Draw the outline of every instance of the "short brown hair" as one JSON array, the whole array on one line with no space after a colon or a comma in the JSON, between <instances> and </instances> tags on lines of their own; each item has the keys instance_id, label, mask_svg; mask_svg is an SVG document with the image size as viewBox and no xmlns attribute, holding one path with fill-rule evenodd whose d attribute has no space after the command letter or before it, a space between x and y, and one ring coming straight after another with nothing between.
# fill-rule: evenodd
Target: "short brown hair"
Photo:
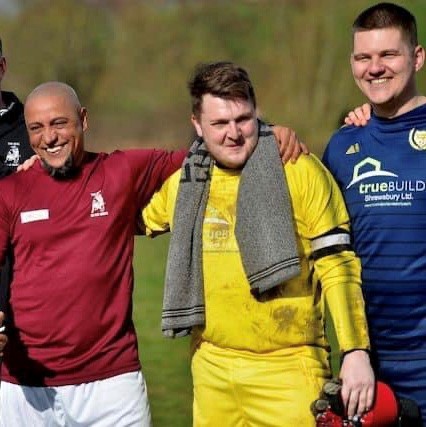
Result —
<instances>
[{"instance_id":1,"label":"short brown hair","mask_svg":"<svg viewBox=\"0 0 426 427\"><path fill-rule=\"evenodd\" d=\"M416 18L407 9L395 4L387 2L381 2L363 11L355 20L352 27L353 34L360 31L367 31L376 29L393 28L399 28L405 38L414 49L418 44L417 29Z\"/></svg>"},{"instance_id":2,"label":"short brown hair","mask_svg":"<svg viewBox=\"0 0 426 427\"><path fill-rule=\"evenodd\" d=\"M192 113L196 116L200 115L203 95L208 94L226 99L244 99L252 102L256 109L256 100L253 86L248 75L247 71L231 62L222 61L222 62L203 63L196 66L193 75L187 84L190 92L192 103Z\"/></svg>"}]
</instances>

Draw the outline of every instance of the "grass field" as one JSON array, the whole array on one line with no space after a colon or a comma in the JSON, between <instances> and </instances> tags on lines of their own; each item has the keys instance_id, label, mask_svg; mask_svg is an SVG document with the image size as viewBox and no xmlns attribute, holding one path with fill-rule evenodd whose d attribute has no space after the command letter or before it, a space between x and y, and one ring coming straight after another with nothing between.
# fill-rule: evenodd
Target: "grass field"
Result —
<instances>
[{"instance_id":1,"label":"grass field","mask_svg":"<svg viewBox=\"0 0 426 427\"><path fill-rule=\"evenodd\" d=\"M189 347L189 339L183 338L173 340L162 337L160 324L163 289L163 279L168 241L168 236L163 236L153 239L136 237L134 264L135 276L134 307L134 318L139 340L139 349L142 367L147 383L153 418L154 427L188 427L192 425L192 390L190 372ZM332 365L336 368L336 360Z\"/></svg>"},{"instance_id":2,"label":"grass field","mask_svg":"<svg viewBox=\"0 0 426 427\"><path fill-rule=\"evenodd\" d=\"M188 427L192 425L192 391L189 361L189 341L186 337L174 340L164 338L161 333L161 310L163 290L163 279L168 240L168 236L162 236L155 239L136 237L134 264L135 276L134 307L134 318L139 340L139 351L143 370L147 383L153 418L154 427Z\"/></svg>"}]
</instances>

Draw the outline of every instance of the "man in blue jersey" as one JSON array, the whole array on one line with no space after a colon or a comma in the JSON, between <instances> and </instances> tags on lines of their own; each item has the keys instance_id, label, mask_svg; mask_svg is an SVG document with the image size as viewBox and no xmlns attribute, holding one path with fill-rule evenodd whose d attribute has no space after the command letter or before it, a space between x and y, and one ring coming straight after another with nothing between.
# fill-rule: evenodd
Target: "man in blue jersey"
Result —
<instances>
[{"instance_id":1,"label":"man in blue jersey","mask_svg":"<svg viewBox=\"0 0 426 427\"><path fill-rule=\"evenodd\" d=\"M345 126L333 135L325 151L323 160L336 179L344 195L352 221L354 247L362 262L363 272L363 287L372 346L372 358L377 370L378 378L391 385L399 397L412 398L420 406L424 423L426 423L426 167L426 97L419 94L416 85L416 74L423 66L425 59L425 49L418 44L415 18L409 11L392 3L379 3L363 11L353 23L353 51L351 57L352 70L355 81L372 106L372 118L365 127Z\"/></svg>"}]
</instances>

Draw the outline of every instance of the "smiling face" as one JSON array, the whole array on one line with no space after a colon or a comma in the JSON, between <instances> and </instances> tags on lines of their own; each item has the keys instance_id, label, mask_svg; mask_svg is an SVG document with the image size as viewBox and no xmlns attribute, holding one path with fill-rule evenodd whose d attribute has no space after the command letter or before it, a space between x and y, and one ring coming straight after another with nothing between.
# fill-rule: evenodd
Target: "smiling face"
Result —
<instances>
[{"instance_id":1,"label":"smiling face","mask_svg":"<svg viewBox=\"0 0 426 427\"><path fill-rule=\"evenodd\" d=\"M192 122L198 135L203 138L211 155L217 162L221 166L232 169L242 168L253 152L258 142L258 128L255 107L251 101L243 99L226 99L208 94L202 96L201 111L198 116L192 115Z\"/></svg>"},{"instance_id":2,"label":"smiling face","mask_svg":"<svg viewBox=\"0 0 426 427\"><path fill-rule=\"evenodd\" d=\"M25 105L25 118L31 146L51 172L69 167L78 168L82 161L84 150L84 132L87 128L87 114L85 108L81 107L72 89L64 85L53 86L34 92L29 96Z\"/></svg>"},{"instance_id":3,"label":"smiling face","mask_svg":"<svg viewBox=\"0 0 426 427\"><path fill-rule=\"evenodd\" d=\"M404 113L414 108L416 102L415 98L417 94L415 75L424 63L424 49L420 46L413 47L403 36L401 30L396 27L359 31L354 32L353 51L351 58L351 65L354 78L357 85L373 106L374 111L380 116L391 118Z\"/></svg>"}]
</instances>

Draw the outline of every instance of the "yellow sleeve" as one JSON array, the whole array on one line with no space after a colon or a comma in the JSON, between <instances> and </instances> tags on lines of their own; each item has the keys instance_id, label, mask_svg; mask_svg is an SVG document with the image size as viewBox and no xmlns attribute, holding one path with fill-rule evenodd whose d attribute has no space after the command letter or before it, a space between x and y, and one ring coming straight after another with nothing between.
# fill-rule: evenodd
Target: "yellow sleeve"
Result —
<instances>
[{"instance_id":1,"label":"yellow sleeve","mask_svg":"<svg viewBox=\"0 0 426 427\"><path fill-rule=\"evenodd\" d=\"M344 352L357 348L368 349L369 345L368 331L361 288L361 266L360 261L351 248L336 244L313 259L313 275L318 281L323 298L323 302L328 306L337 336L340 350ZM314 155L300 157L295 164L286 165L285 170L293 202L293 207L298 231L303 238L311 242L318 237L333 233L337 229L349 231L349 218L342 194L331 174ZM308 253L312 254L312 249L307 249Z\"/></svg>"},{"instance_id":2,"label":"yellow sleeve","mask_svg":"<svg viewBox=\"0 0 426 427\"><path fill-rule=\"evenodd\" d=\"M320 266L315 266L316 269L324 270L322 281L326 302L332 318L334 329L338 339L339 347L341 352L346 352L355 349L368 349L370 348L363 296L362 297L360 276L361 268L359 260L352 252L347 251L337 255L330 256L319 262ZM331 265L335 266L332 268L328 267Z\"/></svg>"},{"instance_id":3,"label":"yellow sleeve","mask_svg":"<svg viewBox=\"0 0 426 427\"><path fill-rule=\"evenodd\" d=\"M169 231L172 226L174 210L181 171L179 170L169 177L162 186L153 196L142 212L142 219L145 226L145 232L147 236L155 237L153 236Z\"/></svg>"}]
</instances>

